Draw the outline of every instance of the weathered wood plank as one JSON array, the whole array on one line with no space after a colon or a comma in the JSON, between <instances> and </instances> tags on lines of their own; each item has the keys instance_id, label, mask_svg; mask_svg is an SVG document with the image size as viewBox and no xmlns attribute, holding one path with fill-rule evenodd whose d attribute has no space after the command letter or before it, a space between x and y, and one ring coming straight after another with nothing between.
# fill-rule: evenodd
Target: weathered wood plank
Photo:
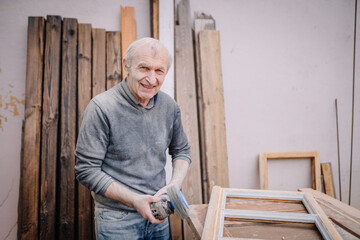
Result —
<instances>
[{"instance_id":1,"label":"weathered wood plank","mask_svg":"<svg viewBox=\"0 0 360 240\"><path fill-rule=\"evenodd\" d=\"M106 44L107 48L106 57L106 63L107 61L106 68L107 73L106 76L106 88L109 89L121 82L122 78L122 72L121 49L121 36L120 32L107 32L106 35Z\"/></svg>"},{"instance_id":2,"label":"weathered wood plank","mask_svg":"<svg viewBox=\"0 0 360 240\"><path fill-rule=\"evenodd\" d=\"M201 81L199 43L198 33L202 30L215 30L215 20L210 16L203 14L197 13L195 14L194 27L195 53L195 60L196 80L197 100L199 129L199 133L200 155L202 184L203 198L204 203L209 203L209 196L207 184L207 175L205 158L206 154L205 149L205 138L204 121L202 100Z\"/></svg>"},{"instance_id":3,"label":"weathered wood plank","mask_svg":"<svg viewBox=\"0 0 360 240\"><path fill-rule=\"evenodd\" d=\"M105 29L92 29L92 39L93 43L92 50L93 57L92 62L93 60L92 67L92 96L94 97L98 94L104 92L106 88L106 51L105 47L106 41L105 42L106 36Z\"/></svg>"},{"instance_id":4,"label":"weathered wood plank","mask_svg":"<svg viewBox=\"0 0 360 240\"><path fill-rule=\"evenodd\" d=\"M209 194L213 186L218 185L224 187L229 187L228 166L228 158L226 142L225 113L223 91L222 72L220 50L220 39L219 32L214 30L204 30L199 32L200 59L202 92L202 101L204 113L204 124L205 138L208 191Z\"/></svg>"},{"instance_id":5,"label":"weathered wood plank","mask_svg":"<svg viewBox=\"0 0 360 240\"><path fill-rule=\"evenodd\" d=\"M158 39L159 39L159 0L151 0L150 11L151 9L151 34L153 38Z\"/></svg>"},{"instance_id":6,"label":"weathered wood plank","mask_svg":"<svg viewBox=\"0 0 360 240\"><path fill-rule=\"evenodd\" d=\"M124 58L126 49L131 43L137 39L136 25L134 7L124 7L126 8L121 7L120 15L121 35L121 49L122 55L121 53L122 58ZM124 77L125 79L126 75L126 74L124 70L124 66L122 66L123 79Z\"/></svg>"},{"instance_id":7,"label":"weathered wood plank","mask_svg":"<svg viewBox=\"0 0 360 240\"><path fill-rule=\"evenodd\" d=\"M26 84L25 108L24 145L23 157L20 172L21 176L20 181L19 202L18 225L18 239L38 239L39 193L40 149L41 141L41 119L42 97L43 66L44 44L44 35L45 21L43 17L28 17L27 49Z\"/></svg>"},{"instance_id":8,"label":"weathered wood plank","mask_svg":"<svg viewBox=\"0 0 360 240\"><path fill-rule=\"evenodd\" d=\"M61 103L61 131L60 129L61 140L60 145L61 149L59 166L60 168L59 220L59 239L75 239L75 175L74 171L75 163L75 157L74 153L75 149L76 129L76 104L77 82L77 40L78 24L76 19L64 18L63 23L62 48L62 80Z\"/></svg>"},{"instance_id":9,"label":"weathered wood plank","mask_svg":"<svg viewBox=\"0 0 360 240\"><path fill-rule=\"evenodd\" d=\"M91 99L91 67L92 51L91 44L92 46L91 37L91 24L79 24L78 27L78 96L78 119L77 128L79 131L81 123L82 115L87 105ZM94 229L92 229L93 225L93 209L91 193L87 188L82 185L78 183L78 193L77 224L78 239L86 239L91 240Z\"/></svg>"},{"instance_id":10,"label":"weathered wood plank","mask_svg":"<svg viewBox=\"0 0 360 240\"><path fill-rule=\"evenodd\" d=\"M43 109L42 120L42 142L41 165L41 188L40 211L39 226L40 224L40 239L56 239L56 197L57 199L56 188L57 184L56 180L56 176L58 149L58 128L59 116L60 80L61 46L61 31L62 21L60 16L47 16L46 29L46 35L44 69Z\"/></svg>"},{"instance_id":11,"label":"weathered wood plank","mask_svg":"<svg viewBox=\"0 0 360 240\"><path fill-rule=\"evenodd\" d=\"M334 198L335 198L335 193L333 179L331 165L331 163L321 163L321 171L323 176L324 182L325 193L330 196Z\"/></svg>"},{"instance_id":12,"label":"weathered wood plank","mask_svg":"<svg viewBox=\"0 0 360 240\"><path fill-rule=\"evenodd\" d=\"M187 135L189 144L191 147L191 155L192 161L191 166L183 183L182 188L184 194L189 204L198 204L202 203L202 198L200 157L198 123L195 76L193 45L191 25L190 6L189 0L182 0L178 5L178 20L179 24L175 28L175 62L176 66L175 70L176 82L176 99L182 113L181 117L185 133ZM195 237L188 225L184 224L184 239L195 239Z\"/></svg>"},{"instance_id":13,"label":"weathered wood plank","mask_svg":"<svg viewBox=\"0 0 360 240\"><path fill-rule=\"evenodd\" d=\"M217 225L218 227L219 221L220 207L222 203L223 190L222 188L218 186L214 186L212 189L211 195L208 207L205 221L202 235L202 239L212 239L212 236L217 236L217 232L215 231L218 231Z\"/></svg>"}]
</instances>

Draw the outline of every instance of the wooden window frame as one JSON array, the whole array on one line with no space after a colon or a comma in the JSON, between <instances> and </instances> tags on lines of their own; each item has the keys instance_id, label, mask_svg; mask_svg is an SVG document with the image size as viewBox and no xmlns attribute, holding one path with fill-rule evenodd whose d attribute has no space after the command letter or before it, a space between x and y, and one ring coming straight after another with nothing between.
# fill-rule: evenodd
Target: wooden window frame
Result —
<instances>
[{"instance_id":1,"label":"wooden window frame","mask_svg":"<svg viewBox=\"0 0 360 240\"><path fill-rule=\"evenodd\" d=\"M243 219L261 221L287 222L292 223L314 223L322 236L326 240L337 240L342 238L311 194L300 192L280 191L258 190L233 189L229 188L222 188L218 186L214 186L211 196L203 231L202 239L235 239L233 238L228 238L223 236L224 222L224 218ZM301 202L309 213L292 213L280 212L260 211L248 210L226 209L227 198L242 199L249 199L279 201L288 201Z\"/></svg>"},{"instance_id":2,"label":"wooden window frame","mask_svg":"<svg viewBox=\"0 0 360 240\"><path fill-rule=\"evenodd\" d=\"M312 188L316 190L321 191L321 179L320 160L319 151L309 151L307 152L283 152L261 153L259 155L259 171L260 189L264 190L268 190L268 177L267 160L283 159L281 160L290 159L306 159L310 158L312 162Z\"/></svg>"}]
</instances>

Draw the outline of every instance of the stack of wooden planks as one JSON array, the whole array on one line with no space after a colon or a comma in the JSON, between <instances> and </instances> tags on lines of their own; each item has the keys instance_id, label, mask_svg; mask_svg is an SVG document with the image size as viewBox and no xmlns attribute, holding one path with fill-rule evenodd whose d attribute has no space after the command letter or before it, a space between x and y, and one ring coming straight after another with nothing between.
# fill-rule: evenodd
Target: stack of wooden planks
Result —
<instances>
[{"instance_id":1,"label":"stack of wooden planks","mask_svg":"<svg viewBox=\"0 0 360 240\"><path fill-rule=\"evenodd\" d=\"M195 204L208 203L212 187L216 185L227 187L229 186L228 174L228 158L227 154L225 120L222 75L220 49L220 41L219 32L215 30L215 21L209 16L202 14L196 14L193 24L191 20L190 5L189 0L181 0L177 6L177 24L175 28L175 92L176 100L181 110L183 126L188 138L191 149L192 164L183 185L183 191L189 204ZM171 218L171 223L173 239L195 239L196 235L191 230L187 224L182 224L179 218L175 216ZM195 36L193 33L194 28Z\"/></svg>"},{"instance_id":2,"label":"stack of wooden planks","mask_svg":"<svg viewBox=\"0 0 360 240\"><path fill-rule=\"evenodd\" d=\"M29 17L28 22L28 28L26 86L26 98L24 132L23 153L21 168L18 226L18 239L94 239L93 216L93 205L90 192L76 181L74 172L75 160L74 155L77 133L80 127L81 117L84 110L91 98L120 82L123 76L121 61L122 53L121 48L126 48L129 43L136 39L136 32L133 8L121 8L122 35L118 32L107 32L103 29L93 29L90 24L79 24L77 19L69 18L62 19L61 16Z\"/></svg>"}]
</instances>

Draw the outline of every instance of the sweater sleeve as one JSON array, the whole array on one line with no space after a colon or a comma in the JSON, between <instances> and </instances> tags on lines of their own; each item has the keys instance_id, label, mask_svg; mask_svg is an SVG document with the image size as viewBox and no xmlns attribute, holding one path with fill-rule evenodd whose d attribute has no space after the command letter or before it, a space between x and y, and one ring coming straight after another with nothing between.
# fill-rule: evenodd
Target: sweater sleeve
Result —
<instances>
[{"instance_id":1,"label":"sweater sleeve","mask_svg":"<svg viewBox=\"0 0 360 240\"><path fill-rule=\"evenodd\" d=\"M97 104L92 99L84 112L75 151L76 160L75 171L76 177L78 181L90 190L102 195L105 193L108 187L114 180L113 178L104 172L101 169L106 153L109 140L109 130L110 132L108 121Z\"/></svg>"},{"instance_id":2,"label":"sweater sleeve","mask_svg":"<svg viewBox=\"0 0 360 240\"><path fill-rule=\"evenodd\" d=\"M169 154L170 154L172 158L172 162L177 161L175 160L180 159L185 160L189 162L189 164L191 163L190 148L188 144L187 136L186 135L183 129L181 118L181 114L178 105L176 105L175 114L172 138L169 147Z\"/></svg>"}]
</instances>

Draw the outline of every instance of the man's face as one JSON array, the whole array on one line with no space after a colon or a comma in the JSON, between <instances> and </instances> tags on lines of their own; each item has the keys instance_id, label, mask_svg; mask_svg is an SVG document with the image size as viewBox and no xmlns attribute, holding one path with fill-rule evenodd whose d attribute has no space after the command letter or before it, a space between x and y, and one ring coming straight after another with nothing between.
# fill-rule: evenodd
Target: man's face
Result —
<instances>
[{"instance_id":1,"label":"man's face","mask_svg":"<svg viewBox=\"0 0 360 240\"><path fill-rule=\"evenodd\" d=\"M154 97L159 90L164 81L167 72L167 68L168 60L166 51L163 49L159 52L157 54L151 49L147 46L140 46L137 50L131 61L130 66L125 65L125 69L128 74L127 80L127 84L130 90L136 99L144 106L146 106L151 98Z\"/></svg>"}]
</instances>

